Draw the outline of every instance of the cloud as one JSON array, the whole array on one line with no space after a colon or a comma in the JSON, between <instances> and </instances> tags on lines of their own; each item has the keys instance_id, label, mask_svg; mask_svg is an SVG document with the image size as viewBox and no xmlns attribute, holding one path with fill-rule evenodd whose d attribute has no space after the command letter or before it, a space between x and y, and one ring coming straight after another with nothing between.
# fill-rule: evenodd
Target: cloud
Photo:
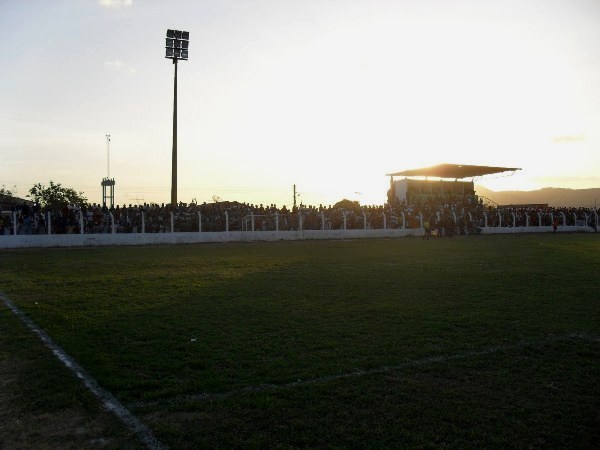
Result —
<instances>
[{"instance_id":1,"label":"cloud","mask_svg":"<svg viewBox=\"0 0 600 450\"><path fill-rule=\"evenodd\" d=\"M98 0L100 5L104 7L113 8L118 8L124 6L131 6L133 2L133 0Z\"/></svg>"},{"instance_id":2,"label":"cloud","mask_svg":"<svg viewBox=\"0 0 600 450\"><path fill-rule=\"evenodd\" d=\"M104 64L105 67L110 70L128 75L134 75L136 71L135 68L127 66L126 64L118 60L112 61L105 61Z\"/></svg>"},{"instance_id":3,"label":"cloud","mask_svg":"<svg viewBox=\"0 0 600 450\"><path fill-rule=\"evenodd\" d=\"M586 137L583 135L564 135L562 136L558 136L554 137L553 141L560 144L563 143L571 143L582 142L586 140Z\"/></svg>"}]
</instances>

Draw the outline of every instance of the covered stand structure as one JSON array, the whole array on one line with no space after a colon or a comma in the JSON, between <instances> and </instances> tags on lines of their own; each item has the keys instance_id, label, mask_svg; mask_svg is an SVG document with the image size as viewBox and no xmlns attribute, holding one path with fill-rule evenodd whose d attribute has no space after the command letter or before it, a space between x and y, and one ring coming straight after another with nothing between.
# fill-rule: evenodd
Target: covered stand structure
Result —
<instances>
[{"instance_id":1,"label":"covered stand structure","mask_svg":"<svg viewBox=\"0 0 600 450\"><path fill-rule=\"evenodd\" d=\"M474 179L487 175L505 172L514 172L521 169L518 168L472 165L450 164L442 164L434 166L387 174L390 178L390 189L388 193L388 202L393 203L399 202L409 204L416 204L431 201L439 202L443 201L452 202L459 201L473 203L478 201L474 187ZM394 177L405 177L400 180L394 180ZM470 177L471 181L464 181ZM437 178L432 181L428 178Z\"/></svg>"}]
</instances>

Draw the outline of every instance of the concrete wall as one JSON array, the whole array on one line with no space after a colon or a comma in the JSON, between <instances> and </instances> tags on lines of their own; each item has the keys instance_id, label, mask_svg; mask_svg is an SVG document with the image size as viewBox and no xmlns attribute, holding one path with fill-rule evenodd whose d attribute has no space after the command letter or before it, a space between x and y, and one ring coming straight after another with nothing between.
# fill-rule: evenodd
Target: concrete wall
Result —
<instances>
[{"instance_id":1,"label":"concrete wall","mask_svg":"<svg viewBox=\"0 0 600 450\"><path fill-rule=\"evenodd\" d=\"M511 234L534 233L553 233L553 226L531 226L529 227L483 227L481 233L484 234ZM571 232L569 233L578 232L593 232L594 230L588 226L559 226L556 232Z\"/></svg>"},{"instance_id":2,"label":"concrete wall","mask_svg":"<svg viewBox=\"0 0 600 450\"><path fill-rule=\"evenodd\" d=\"M246 242L287 240L348 239L371 238L415 236L424 234L422 229L378 229L374 230L315 230L293 231L258 231L210 232L149 233L145 234L137 233L115 234L80 234L0 236L0 248L66 247L98 246L141 245L183 244L219 242Z\"/></svg>"},{"instance_id":3,"label":"concrete wall","mask_svg":"<svg viewBox=\"0 0 600 450\"><path fill-rule=\"evenodd\" d=\"M6 249L15 248L67 247L104 246L190 244L217 242L245 242L295 240L317 240L350 239L417 237L423 236L424 232L423 228L408 229L336 230L270 231L203 232L155 233L144 234L138 233L112 234L71 234L49 235L0 235L0 248ZM542 226L538 227L492 227L482 228L481 234L553 233L552 226ZM592 228L581 226L558 226L558 232L593 232Z\"/></svg>"}]
</instances>

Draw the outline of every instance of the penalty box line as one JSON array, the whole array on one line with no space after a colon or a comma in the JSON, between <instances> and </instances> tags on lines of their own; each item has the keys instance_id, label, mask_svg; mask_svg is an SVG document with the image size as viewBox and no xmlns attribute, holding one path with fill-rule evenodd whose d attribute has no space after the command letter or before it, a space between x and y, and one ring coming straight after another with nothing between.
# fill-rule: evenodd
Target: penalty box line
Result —
<instances>
[{"instance_id":1,"label":"penalty box line","mask_svg":"<svg viewBox=\"0 0 600 450\"><path fill-rule=\"evenodd\" d=\"M87 389L102 402L105 409L114 413L129 430L135 433L142 442L151 450L160 450L167 449L167 446L163 444L154 437L151 430L139 419L132 413L111 393L107 390L101 387L97 381L72 357L66 353L66 351L52 340L50 336L43 330L29 317L22 311L9 299L0 292L0 297L4 303L30 330L36 334L46 347L50 349L55 356L78 378L82 381Z\"/></svg>"},{"instance_id":2,"label":"penalty box line","mask_svg":"<svg viewBox=\"0 0 600 450\"><path fill-rule=\"evenodd\" d=\"M180 395L171 398L129 403L129 407L133 409L173 405L186 402L199 402L217 400L250 393L259 393L278 390L285 390L352 378L390 373L409 368L413 368L431 364L448 363L452 361L493 354L521 348L534 347L556 342L583 341L600 343L600 337L583 333L569 333L563 335L551 336L536 340L525 340L512 344L501 346L493 346L478 350L460 352L455 354L434 356L408 361L394 365L388 365L366 370L358 369L348 372L323 376L309 379L277 384L263 384L246 387L222 393L204 393Z\"/></svg>"}]
</instances>

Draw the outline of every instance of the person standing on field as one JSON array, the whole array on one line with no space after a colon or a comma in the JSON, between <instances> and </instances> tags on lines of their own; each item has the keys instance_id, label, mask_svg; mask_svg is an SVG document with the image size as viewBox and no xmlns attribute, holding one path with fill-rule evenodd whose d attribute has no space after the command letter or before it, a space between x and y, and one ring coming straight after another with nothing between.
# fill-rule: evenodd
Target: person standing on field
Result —
<instances>
[{"instance_id":1,"label":"person standing on field","mask_svg":"<svg viewBox=\"0 0 600 450\"><path fill-rule=\"evenodd\" d=\"M424 241L426 238L427 240L431 238L431 227L430 223L428 219L426 219L423 224L425 232L423 237Z\"/></svg>"}]
</instances>

